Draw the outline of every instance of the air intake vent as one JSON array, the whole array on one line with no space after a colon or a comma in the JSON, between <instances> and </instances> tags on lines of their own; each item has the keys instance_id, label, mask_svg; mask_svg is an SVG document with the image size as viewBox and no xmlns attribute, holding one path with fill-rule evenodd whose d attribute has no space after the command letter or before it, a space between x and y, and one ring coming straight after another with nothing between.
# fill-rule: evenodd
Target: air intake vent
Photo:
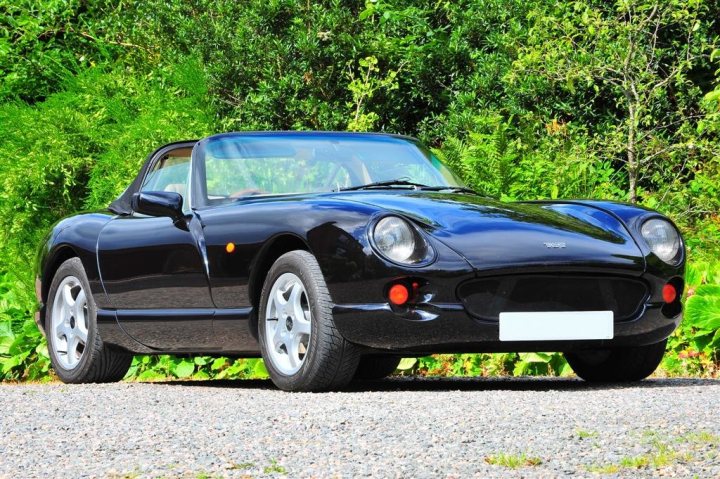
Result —
<instances>
[{"instance_id":1,"label":"air intake vent","mask_svg":"<svg viewBox=\"0 0 720 479\"><path fill-rule=\"evenodd\" d=\"M470 315L486 320L497 321L501 312L568 311L593 311L612 310L616 321L623 321L633 319L639 314L642 306L648 295L647 286L641 281L631 278L594 276L509 275L472 280L463 284L458 288L458 295Z\"/></svg>"}]
</instances>

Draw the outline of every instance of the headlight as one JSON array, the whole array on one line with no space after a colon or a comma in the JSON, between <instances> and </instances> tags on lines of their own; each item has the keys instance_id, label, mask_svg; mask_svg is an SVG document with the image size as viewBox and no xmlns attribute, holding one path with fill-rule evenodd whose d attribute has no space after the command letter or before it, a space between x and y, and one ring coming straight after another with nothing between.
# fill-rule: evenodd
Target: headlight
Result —
<instances>
[{"instance_id":1,"label":"headlight","mask_svg":"<svg viewBox=\"0 0 720 479\"><path fill-rule=\"evenodd\" d=\"M395 216L388 216L378 221L373 230L373 238L375 246L379 253L388 259L395 262L412 265L420 263L424 261L428 255L428 245L416 230L407 221Z\"/></svg>"},{"instance_id":2,"label":"headlight","mask_svg":"<svg viewBox=\"0 0 720 479\"><path fill-rule=\"evenodd\" d=\"M641 233L653 253L659 258L666 263L673 264L677 262L681 246L680 236L672 224L665 220L655 218L647 221L642 225Z\"/></svg>"}]
</instances>

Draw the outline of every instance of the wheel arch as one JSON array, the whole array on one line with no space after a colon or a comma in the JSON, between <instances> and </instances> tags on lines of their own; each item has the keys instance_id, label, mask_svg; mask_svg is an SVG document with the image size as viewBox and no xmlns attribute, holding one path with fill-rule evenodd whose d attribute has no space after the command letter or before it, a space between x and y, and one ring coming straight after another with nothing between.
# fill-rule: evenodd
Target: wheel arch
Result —
<instances>
[{"instance_id":1,"label":"wheel arch","mask_svg":"<svg viewBox=\"0 0 720 479\"><path fill-rule=\"evenodd\" d=\"M71 246L67 244L62 244L55 248L45 261L42 270L38 279L37 291L36 292L41 305L41 310L37 321L43 332L45 331L45 316L44 312L46 308L50 285L57 271L64 262L72 258L80 256L76 250Z\"/></svg>"},{"instance_id":2,"label":"wheel arch","mask_svg":"<svg viewBox=\"0 0 720 479\"><path fill-rule=\"evenodd\" d=\"M248 284L248 292L253 308L253 314L251 318L251 332L257 338L257 313L259 310L260 298L265 280L270 269L277 259L284 254L296 250L302 250L312 252L307 242L303 238L292 233L283 233L277 235L267 242L256 256L251 267L251 272Z\"/></svg>"}]
</instances>

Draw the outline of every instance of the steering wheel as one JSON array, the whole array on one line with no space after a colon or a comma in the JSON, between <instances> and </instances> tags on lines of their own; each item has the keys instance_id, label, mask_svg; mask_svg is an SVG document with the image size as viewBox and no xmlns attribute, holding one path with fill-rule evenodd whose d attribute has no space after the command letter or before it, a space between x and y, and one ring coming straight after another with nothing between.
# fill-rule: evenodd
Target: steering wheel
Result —
<instances>
[{"instance_id":1,"label":"steering wheel","mask_svg":"<svg viewBox=\"0 0 720 479\"><path fill-rule=\"evenodd\" d=\"M323 188L327 189L332 187L338 185L338 178L345 176L350 180L350 184L359 183L356 179L357 175L347 166L339 163L334 163L332 169L329 174L323 182Z\"/></svg>"}]
</instances>

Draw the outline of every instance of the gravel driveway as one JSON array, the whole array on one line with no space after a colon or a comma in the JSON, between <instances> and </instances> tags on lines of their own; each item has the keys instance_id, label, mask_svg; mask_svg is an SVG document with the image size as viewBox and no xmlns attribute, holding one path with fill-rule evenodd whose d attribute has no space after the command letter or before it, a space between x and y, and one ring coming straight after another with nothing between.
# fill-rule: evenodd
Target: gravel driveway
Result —
<instances>
[{"instance_id":1,"label":"gravel driveway","mask_svg":"<svg viewBox=\"0 0 720 479\"><path fill-rule=\"evenodd\" d=\"M398 379L360 384L344 393L312 394L279 392L264 381L145 383L125 383L105 385L0 385L0 477L129 477L345 477L365 475L380 477L559 477L575 474L581 477L674 476L720 477L720 380L654 379L635 386L589 386L574 379Z\"/></svg>"}]
</instances>

